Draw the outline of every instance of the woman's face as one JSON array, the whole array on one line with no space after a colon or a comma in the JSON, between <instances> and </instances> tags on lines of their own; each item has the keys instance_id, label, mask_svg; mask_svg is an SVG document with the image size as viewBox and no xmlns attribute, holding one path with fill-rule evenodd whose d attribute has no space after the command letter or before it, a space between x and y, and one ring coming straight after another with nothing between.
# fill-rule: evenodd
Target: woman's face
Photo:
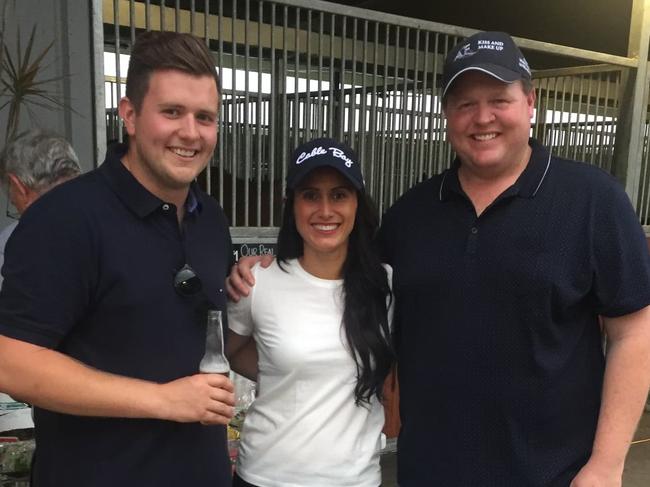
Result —
<instances>
[{"instance_id":1,"label":"woman's face","mask_svg":"<svg viewBox=\"0 0 650 487\"><path fill-rule=\"evenodd\" d=\"M305 177L295 190L294 207L294 213L297 229L304 242L304 255L333 254L341 253L346 256L349 236L354 226L357 207L357 192L348 180L335 169L328 167L321 167L314 170Z\"/></svg>"}]
</instances>

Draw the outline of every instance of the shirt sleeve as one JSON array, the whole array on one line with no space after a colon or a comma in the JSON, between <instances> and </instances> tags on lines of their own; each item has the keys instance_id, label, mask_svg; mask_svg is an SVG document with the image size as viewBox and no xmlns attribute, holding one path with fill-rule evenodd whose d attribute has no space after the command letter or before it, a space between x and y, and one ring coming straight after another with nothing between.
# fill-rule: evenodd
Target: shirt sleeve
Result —
<instances>
[{"instance_id":1,"label":"shirt sleeve","mask_svg":"<svg viewBox=\"0 0 650 487\"><path fill-rule=\"evenodd\" d=\"M597 214L598 225L593 232L592 256L594 273L594 292L596 299L598 313L610 317L622 316L636 311L650 304L650 255L645 235L627 195L616 181L614 182L604 198L600 198Z\"/></svg>"},{"instance_id":2,"label":"shirt sleeve","mask_svg":"<svg viewBox=\"0 0 650 487\"><path fill-rule=\"evenodd\" d=\"M83 209L76 211L69 207L73 204L62 200L63 196L50 198L55 191L51 191L32 204L22 217L20 223L7 243L3 268L4 280L0 294L0 334L36 345L56 349L87 312L94 287L96 268L91 233Z\"/></svg>"},{"instance_id":3,"label":"shirt sleeve","mask_svg":"<svg viewBox=\"0 0 650 487\"><path fill-rule=\"evenodd\" d=\"M238 334L244 336L248 336L252 335L254 327L252 312L252 304L255 292L255 286L253 286L248 296L242 298L236 303L229 301L227 310L228 318L228 325L229 329ZM251 270L256 280L256 285L258 285L257 280L257 271L260 264L256 264Z\"/></svg>"}]
</instances>

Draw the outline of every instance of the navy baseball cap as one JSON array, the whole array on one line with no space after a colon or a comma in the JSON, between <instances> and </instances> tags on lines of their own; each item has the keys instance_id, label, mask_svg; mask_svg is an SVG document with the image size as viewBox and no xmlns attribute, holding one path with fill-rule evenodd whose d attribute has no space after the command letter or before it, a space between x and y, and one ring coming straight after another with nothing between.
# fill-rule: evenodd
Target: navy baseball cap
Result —
<instances>
[{"instance_id":1,"label":"navy baseball cap","mask_svg":"<svg viewBox=\"0 0 650 487\"><path fill-rule=\"evenodd\" d=\"M445 61L443 72L443 98L457 77L467 71L473 70L483 72L505 83L512 83L519 80L531 79L531 71L525 57L509 35L502 32L479 32L458 43L448 54Z\"/></svg>"},{"instance_id":2,"label":"navy baseball cap","mask_svg":"<svg viewBox=\"0 0 650 487\"><path fill-rule=\"evenodd\" d=\"M336 169L348 179L357 190L364 190L364 181L361 173L360 162L355 151L346 145L329 138L318 138L300 145L294 152L289 162L287 181L287 188L293 189L315 168L328 166Z\"/></svg>"}]
</instances>

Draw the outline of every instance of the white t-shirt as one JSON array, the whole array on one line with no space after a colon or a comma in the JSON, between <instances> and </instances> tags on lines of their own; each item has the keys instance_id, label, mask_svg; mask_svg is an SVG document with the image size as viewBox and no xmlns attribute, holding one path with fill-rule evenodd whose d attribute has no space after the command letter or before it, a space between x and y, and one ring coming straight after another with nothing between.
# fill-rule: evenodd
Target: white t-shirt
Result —
<instances>
[{"instance_id":1,"label":"white t-shirt","mask_svg":"<svg viewBox=\"0 0 650 487\"><path fill-rule=\"evenodd\" d=\"M324 280L307 273L296 260L291 260L280 269L276 261L266 270L257 265L253 269L256 283L248 297L228 306L229 328L238 334L255 337L259 358L258 393L247 413L242 432L237 467L238 474L248 482L261 487L378 487L381 482L379 458L384 420L383 406L374 396L368 406L356 406L354 399L356 380L355 364L348 349L342 324L343 297L341 280ZM392 269L386 266L390 283Z\"/></svg>"}]
</instances>

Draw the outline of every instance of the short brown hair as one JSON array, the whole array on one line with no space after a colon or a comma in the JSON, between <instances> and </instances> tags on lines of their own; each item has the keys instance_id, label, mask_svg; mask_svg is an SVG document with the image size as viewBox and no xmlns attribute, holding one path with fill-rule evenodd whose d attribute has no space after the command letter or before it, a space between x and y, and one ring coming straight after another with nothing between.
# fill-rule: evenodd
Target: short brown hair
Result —
<instances>
[{"instance_id":1,"label":"short brown hair","mask_svg":"<svg viewBox=\"0 0 650 487\"><path fill-rule=\"evenodd\" d=\"M176 70L198 76L206 75L214 77L219 97L221 93L220 80L211 54L204 41L192 34L171 32L149 31L139 35L132 49L127 75L126 94L138 113L141 107L149 86L150 75L155 71L162 70Z\"/></svg>"}]
</instances>

